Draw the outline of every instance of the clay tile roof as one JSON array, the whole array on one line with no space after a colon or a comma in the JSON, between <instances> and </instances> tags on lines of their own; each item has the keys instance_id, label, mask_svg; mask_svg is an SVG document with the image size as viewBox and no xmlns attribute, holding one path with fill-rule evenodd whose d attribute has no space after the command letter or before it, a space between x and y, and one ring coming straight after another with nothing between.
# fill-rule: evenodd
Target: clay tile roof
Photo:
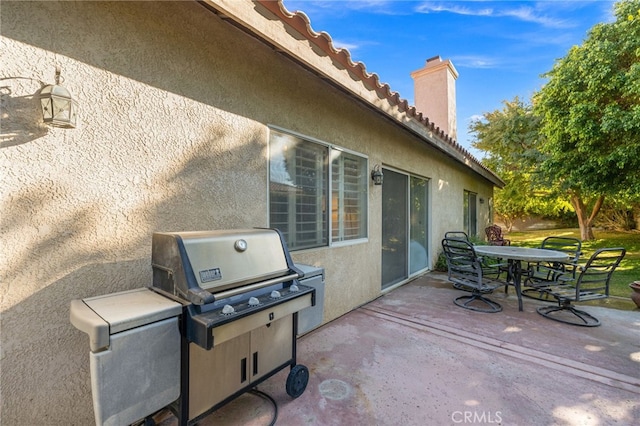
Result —
<instances>
[{"instance_id":1,"label":"clay tile roof","mask_svg":"<svg viewBox=\"0 0 640 426\"><path fill-rule=\"evenodd\" d=\"M324 51L333 57L334 60L343 66L361 79L365 85L374 90L382 97L387 98L391 104L399 106L404 111L413 111L413 115L416 115L415 107L411 107L405 99L400 98L399 93L392 91L390 86L386 83L381 83L377 74L368 72L364 63L359 61L357 62L352 61L350 52L345 48L336 48L330 35L324 31L320 32L315 32L311 26L310 20L304 12L300 11L291 12L287 10L281 0L264 0L259 1L274 13L274 5L284 18L286 18L288 24L302 34L308 36L309 40L313 42Z\"/></svg>"},{"instance_id":2,"label":"clay tile roof","mask_svg":"<svg viewBox=\"0 0 640 426\"><path fill-rule=\"evenodd\" d=\"M290 12L284 5L281 0L254 0L274 15L281 21L293 29L331 58L333 62L347 70L364 84L369 90L374 90L380 99L385 99L391 105L397 107L399 111L419 123L427 131L439 139L444 146L439 148L469 167L475 170L498 186L503 188L504 182L495 173L486 167L467 150L432 122L404 99L387 84L381 82L377 74L368 72L364 63L352 61L350 52L344 48L336 48L330 35L325 32L316 32L311 26L310 20L306 14L300 11ZM215 0L211 0L206 3L215 3Z\"/></svg>"}]
</instances>

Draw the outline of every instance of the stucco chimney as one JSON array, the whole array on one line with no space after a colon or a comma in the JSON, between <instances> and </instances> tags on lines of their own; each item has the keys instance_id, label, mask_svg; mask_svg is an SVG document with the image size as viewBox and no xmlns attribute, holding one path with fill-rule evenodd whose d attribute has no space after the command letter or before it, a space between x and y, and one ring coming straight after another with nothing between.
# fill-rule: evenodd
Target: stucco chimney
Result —
<instances>
[{"instance_id":1,"label":"stucco chimney","mask_svg":"<svg viewBox=\"0 0 640 426\"><path fill-rule=\"evenodd\" d=\"M417 110L452 138L457 140L456 99L456 87L455 82L459 74L449 59L443 61L439 55L428 59L424 67L411 73L414 83L414 102Z\"/></svg>"}]
</instances>

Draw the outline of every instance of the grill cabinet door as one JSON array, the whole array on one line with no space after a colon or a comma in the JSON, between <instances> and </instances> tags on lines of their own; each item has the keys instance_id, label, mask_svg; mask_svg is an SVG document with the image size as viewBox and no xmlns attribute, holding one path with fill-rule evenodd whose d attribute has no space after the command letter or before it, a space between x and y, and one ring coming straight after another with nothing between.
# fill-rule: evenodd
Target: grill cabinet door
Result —
<instances>
[{"instance_id":1,"label":"grill cabinet door","mask_svg":"<svg viewBox=\"0 0 640 426\"><path fill-rule=\"evenodd\" d=\"M251 336L251 380L256 380L291 360L293 356L293 345L292 341L293 325L293 315L289 315L252 331Z\"/></svg>"},{"instance_id":2,"label":"grill cabinet door","mask_svg":"<svg viewBox=\"0 0 640 426\"><path fill-rule=\"evenodd\" d=\"M201 414L241 389L249 383L249 374L250 334L246 333L218 345L208 351L195 344L190 344L189 399L189 418L192 419Z\"/></svg>"},{"instance_id":3,"label":"grill cabinet door","mask_svg":"<svg viewBox=\"0 0 640 426\"><path fill-rule=\"evenodd\" d=\"M252 381L257 380L293 359L293 313L284 317L216 345L208 351L195 344L190 343L189 400L189 419L195 418L233 394L250 385Z\"/></svg>"}]
</instances>

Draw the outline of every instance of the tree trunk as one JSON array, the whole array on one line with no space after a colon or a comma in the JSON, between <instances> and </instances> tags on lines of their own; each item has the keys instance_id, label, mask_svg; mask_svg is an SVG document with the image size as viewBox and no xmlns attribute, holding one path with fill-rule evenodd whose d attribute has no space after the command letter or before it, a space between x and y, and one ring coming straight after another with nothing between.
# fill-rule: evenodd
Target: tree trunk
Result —
<instances>
[{"instance_id":1,"label":"tree trunk","mask_svg":"<svg viewBox=\"0 0 640 426\"><path fill-rule=\"evenodd\" d=\"M511 232L512 228L513 228L514 220L513 218L505 216L501 216L502 220L506 228L506 232Z\"/></svg>"},{"instance_id":2,"label":"tree trunk","mask_svg":"<svg viewBox=\"0 0 640 426\"><path fill-rule=\"evenodd\" d=\"M583 200L579 191L573 191L571 194L571 202L575 210L578 219L581 237L582 242L595 239L593 232L592 225L593 221L597 215L601 208L604 200L604 195L600 195L596 201L590 215L587 216L587 208Z\"/></svg>"}]
</instances>

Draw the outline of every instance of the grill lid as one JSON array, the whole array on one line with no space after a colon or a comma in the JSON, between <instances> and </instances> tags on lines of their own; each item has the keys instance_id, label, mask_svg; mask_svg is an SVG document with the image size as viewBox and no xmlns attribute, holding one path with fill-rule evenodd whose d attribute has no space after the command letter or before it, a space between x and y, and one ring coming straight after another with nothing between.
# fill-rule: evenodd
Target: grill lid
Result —
<instances>
[{"instance_id":1,"label":"grill lid","mask_svg":"<svg viewBox=\"0 0 640 426\"><path fill-rule=\"evenodd\" d=\"M153 234L152 245L153 286L198 305L216 301L215 293L220 293L263 281L284 277L290 280L303 276L302 272L295 268L280 232L274 229L242 229L232 230L178 232L159 232Z\"/></svg>"}]
</instances>

